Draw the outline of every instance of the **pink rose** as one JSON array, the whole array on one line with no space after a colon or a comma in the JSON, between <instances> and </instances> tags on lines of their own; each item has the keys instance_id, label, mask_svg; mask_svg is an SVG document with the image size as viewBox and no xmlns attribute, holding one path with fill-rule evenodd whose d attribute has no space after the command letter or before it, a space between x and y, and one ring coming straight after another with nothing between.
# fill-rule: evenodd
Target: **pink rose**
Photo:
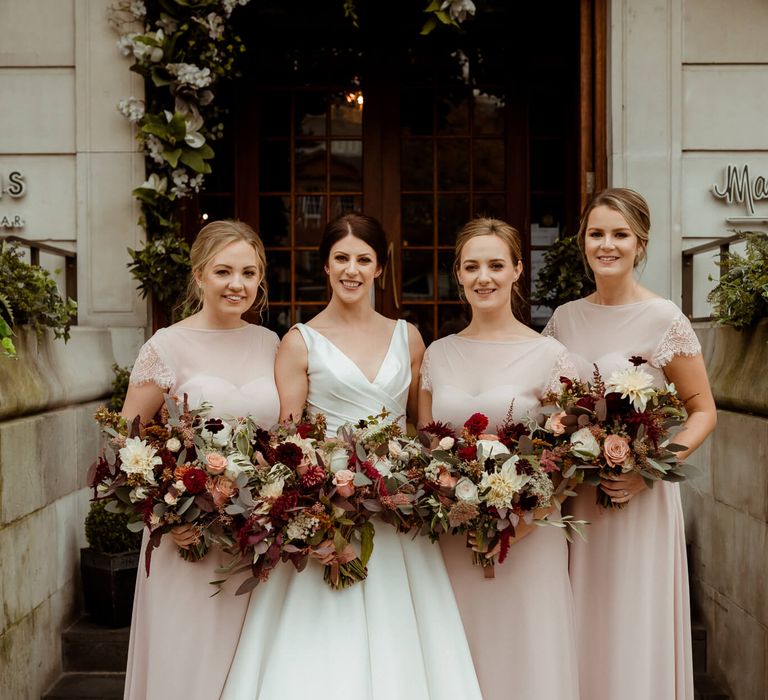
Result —
<instances>
[{"instance_id":1,"label":"pink rose","mask_svg":"<svg viewBox=\"0 0 768 700\"><path fill-rule=\"evenodd\" d=\"M207 487L213 498L214 504L219 509L228 502L234 492L235 488L234 482L227 478L219 476L209 480Z\"/></svg>"},{"instance_id":2,"label":"pink rose","mask_svg":"<svg viewBox=\"0 0 768 700\"><path fill-rule=\"evenodd\" d=\"M603 453L608 463L613 466L621 466L627 459L631 452L628 438L621 436L612 434L607 436L604 441L603 448Z\"/></svg>"},{"instance_id":3,"label":"pink rose","mask_svg":"<svg viewBox=\"0 0 768 700\"><path fill-rule=\"evenodd\" d=\"M209 473L215 476L222 474L225 470L228 463L227 458L220 454L215 452L211 452L206 455L206 468Z\"/></svg>"},{"instance_id":4,"label":"pink rose","mask_svg":"<svg viewBox=\"0 0 768 700\"><path fill-rule=\"evenodd\" d=\"M354 493L355 489L353 482L355 475L353 472L347 469L338 470L334 475L333 480L334 485L337 487L337 493L341 496L345 498L349 497Z\"/></svg>"},{"instance_id":5,"label":"pink rose","mask_svg":"<svg viewBox=\"0 0 768 700\"><path fill-rule=\"evenodd\" d=\"M566 416L566 412L562 411L558 413L550 415L545 424L545 429L550 431L553 434L557 436L562 435L565 431L565 426L562 422L562 418Z\"/></svg>"},{"instance_id":6,"label":"pink rose","mask_svg":"<svg viewBox=\"0 0 768 700\"><path fill-rule=\"evenodd\" d=\"M448 489L452 489L456 486L458 479L454 476L444 467L440 467L437 482L440 486Z\"/></svg>"}]
</instances>

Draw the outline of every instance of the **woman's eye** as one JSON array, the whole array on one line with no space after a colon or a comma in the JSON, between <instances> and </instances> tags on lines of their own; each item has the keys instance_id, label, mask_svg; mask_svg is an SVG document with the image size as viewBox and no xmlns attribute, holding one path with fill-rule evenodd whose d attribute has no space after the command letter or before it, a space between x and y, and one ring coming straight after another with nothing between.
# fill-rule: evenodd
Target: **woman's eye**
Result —
<instances>
[{"instance_id":1,"label":"woman's eye","mask_svg":"<svg viewBox=\"0 0 768 700\"><path fill-rule=\"evenodd\" d=\"M589 236L592 238L598 238L602 237L602 233L597 231L593 231L589 233Z\"/></svg>"},{"instance_id":2,"label":"woman's eye","mask_svg":"<svg viewBox=\"0 0 768 700\"><path fill-rule=\"evenodd\" d=\"M244 273L246 277L252 278L256 276L256 273L253 271L247 271Z\"/></svg>"},{"instance_id":3,"label":"woman's eye","mask_svg":"<svg viewBox=\"0 0 768 700\"><path fill-rule=\"evenodd\" d=\"M216 271L216 273L218 276L222 276L227 274L227 270L222 270L224 269Z\"/></svg>"}]
</instances>

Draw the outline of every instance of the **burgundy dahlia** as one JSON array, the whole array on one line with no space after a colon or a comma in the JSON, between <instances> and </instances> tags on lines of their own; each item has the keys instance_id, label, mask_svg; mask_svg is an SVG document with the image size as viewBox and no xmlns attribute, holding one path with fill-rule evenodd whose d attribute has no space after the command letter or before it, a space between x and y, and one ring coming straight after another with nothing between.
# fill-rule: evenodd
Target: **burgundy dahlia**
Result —
<instances>
[{"instance_id":1,"label":"burgundy dahlia","mask_svg":"<svg viewBox=\"0 0 768 700\"><path fill-rule=\"evenodd\" d=\"M303 454L301 448L294 443L285 442L279 445L275 448L275 459L289 467L294 469L298 467L303 458Z\"/></svg>"},{"instance_id":2,"label":"burgundy dahlia","mask_svg":"<svg viewBox=\"0 0 768 700\"><path fill-rule=\"evenodd\" d=\"M478 436L484 432L488 426L489 420L483 413L475 413L465 422L464 426L473 436Z\"/></svg>"},{"instance_id":3,"label":"burgundy dahlia","mask_svg":"<svg viewBox=\"0 0 768 700\"><path fill-rule=\"evenodd\" d=\"M182 480L188 493L195 495L204 492L208 476L204 470L196 468L190 468L182 475Z\"/></svg>"},{"instance_id":4,"label":"burgundy dahlia","mask_svg":"<svg viewBox=\"0 0 768 700\"><path fill-rule=\"evenodd\" d=\"M423 427L422 431L441 439L445 437L451 437L455 439L456 437L455 431L448 425L439 421L432 421Z\"/></svg>"},{"instance_id":5,"label":"burgundy dahlia","mask_svg":"<svg viewBox=\"0 0 768 700\"><path fill-rule=\"evenodd\" d=\"M305 473L301 476L300 481L301 486L305 489L312 489L324 483L326 476L326 472L322 467L315 465L309 467Z\"/></svg>"}]
</instances>

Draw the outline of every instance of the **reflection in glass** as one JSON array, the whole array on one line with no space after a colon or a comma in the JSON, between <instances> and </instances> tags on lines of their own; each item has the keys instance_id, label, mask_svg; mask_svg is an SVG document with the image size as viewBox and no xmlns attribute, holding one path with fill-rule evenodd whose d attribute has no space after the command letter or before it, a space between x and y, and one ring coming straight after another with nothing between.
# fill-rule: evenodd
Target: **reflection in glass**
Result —
<instances>
[{"instance_id":1,"label":"reflection in glass","mask_svg":"<svg viewBox=\"0 0 768 700\"><path fill-rule=\"evenodd\" d=\"M330 127L332 135L355 136L362 134L363 98L362 92L355 90L336 94L331 97L331 120Z\"/></svg>"},{"instance_id":2,"label":"reflection in glass","mask_svg":"<svg viewBox=\"0 0 768 700\"><path fill-rule=\"evenodd\" d=\"M479 190L503 190L505 181L504 143L502 139L479 139L474 141L474 172L475 188Z\"/></svg>"},{"instance_id":3,"label":"reflection in glass","mask_svg":"<svg viewBox=\"0 0 768 700\"><path fill-rule=\"evenodd\" d=\"M291 243L289 237L290 207L290 201L288 196L264 196L259 198L259 228L258 232L265 246L287 246Z\"/></svg>"},{"instance_id":4,"label":"reflection in glass","mask_svg":"<svg viewBox=\"0 0 768 700\"><path fill-rule=\"evenodd\" d=\"M468 325L470 318L470 312L465 304L440 304L438 307L438 338L447 336L454 333L458 333Z\"/></svg>"},{"instance_id":5,"label":"reflection in glass","mask_svg":"<svg viewBox=\"0 0 768 700\"><path fill-rule=\"evenodd\" d=\"M296 123L297 135L312 136L326 136L326 117L328 98L327 94L319 92L301 92L296 94Z\"/></svg>"},{"instance_id":6,"label":"reflection in glass","mask_svg":"<svg viewBox=\"0 0 768 700\"><path fill-rule=\"evenodd\" d=\"M324 301L328 300L327 279L318 251L295 251L296 276L295 281L295 297L297 301Z\"/></svg>"},{"instance_id":7,"label":"reflection in glass","mask_svg":"<svg viewBox=\"0 0 768 700\"><path fill-rule=\"evenodd\" d=\"M438 299L443 300L452 300L454 301L459 299L458 290L458 283L453 271L454 251L442 250L438 252Z\"/></svg>"},{"instance_id":8,"label":"reflection in glass","mask_svg":"<svg viewBox=\"0 0 768 700\"><path fill-rule=\"evenodd\" d=\"M326 143L315 141L302 141L297 143L296 148L295 174L297 191L311 192L326 191Z\"/></svg>"},{"instance_id":9,"label":"reflection in glass","mask_svg":"<svg viewBox=\"0 0 768 700\"><path fill-rule=\"evenodd\" d=\"M469 189L469 141L465 139L452 139L450 140L441 140L438 145L438 190L464 190Z\"/></svg>"},{"instance_id":10,"label":"reflection in glass","mask_svg":"<svg viewBox=\"0 0 768 700\"><path fill-rule=\"evenodd\" d=\"M262 192L281 192L290 191L290 147L287 141L262 142L260 147L259 162L259 187Z\"/></svg>"},{"instance_id":11,"label":"reflection in glass","mask_svg":"<svg viewBox=\"0 0 768 700\"><path fill-rule=\"evenodd\" d=\"M433 199L431 195L402 195L401 203L402 231L403 245L433 245Z\"/></svg>"},{"instance_id":12,"label":"reflection in glass","mask_svg":"<svg viewBox=\"0 0 768 700\"><path fill-rule=\"evenodd\" d=\"M307 323L326 307L323 305L302 305L295 308L295 323Z\"/></svg>"},{"instance_id":13,"label":"reflection in glass","mask_svg":"<svg viewBox=\"0 0 768 700\"><path fill-rule=\"evenodd\" d=\"M506 220L506 207L504 195L481 195L474 198L473 216L478 216L496 218ZM517 228L514 222L509 223Z\"/></svg>"},{"instance_id":14,"label":"reflection in glass","mask_svg":"<svg viewBox=\"0 0 768 700\"><path fill-rule=\"evenodd\" d=\"M357 140L331 141L331 157L330 161L331 177L331 190L338 191L349 191L353 192L362 190L362 164L363 154L362 141Z\"/></svg>"},{"instance_id":15,"label":"reflection in glass","mask_svg":"<svg viewBox=\"0 0 768 700\"><path fill-rule=\"evenodd\" d=\"M407 300L431 300L434 296L434 282L433 269L434 251L403 249L402 254L402 299Z\"/></svg>"},{"instance_id":16,"label":"reflection in glass","mask_svg":"<svg viewBox=\"0 0 768 700\"><path fill-rule=\"evenodd\" d=\"M331 205L330 218L334 218L339 215L354 211L362 211L362 195L340 195L331 197Z\"/></svg>"},{"instance_id":17,"label":"reflection in glass","mask_svg":"<svg viewBox=\"0 0 768 700\"><path fill-rule=\"evenodd\" d=\"M290 125L290 94L286 92L264 92L259 95L260 114L259 121L259 128L261 135L265 137L288 136Z\"/></svg>"},{"instance_id":18,"label":"reflection in glass","mask_svg":"<svg viewBox=\"0 0 768 700\"><path fill-rule=\"evenodd\" d=\"M429 140L420 140L404 139L402 143L401 156L401 189L406 190L433 190L433 142Z\"/></svg>"},{"instance_id":19,"label":"reflection in glass","mask_svg":"<svg viewBox=\"0 0 768 700\"><path fill-rule=\"evenodd\" d=\"M199 208L202 225L218 220L224 219L233 218L235 214L234 196L230 195L217 195L201 193L199 200Z\"/></svg>"},{"instance_id":20,"label":"reflection in glass","mask_svg":"<svg viewBox=\"0 0 768 700\"><path fill-rule=\"evenodd\" d=\"M400 317L413 324L420 333L425 344L428 345L435 339L434 329L433 310L433 305L406 305L402 305Z\"/></svg>"},{"instance_id":21,"label":"reflection in glass","mask_svg":"<svg viewBox=\"0 0 768 700\"><path fill-rule=\"evenodd\" d=\"M291 256L290 251L275 251L271 250L267 252L267 271L268 297L270 302L290 301L290 272Z\"/></svg>"},{"instance_id":22,"label":"reflection in glass","mask_svg":"<svg viewBox=\"0 0 768 700\"><path fill-rule=\"evenodd\" d=\"M469 111L468 96L464 89L457 89L438 96L436 101L437 117L437 131L438 135L457 134L467 134L469 126Z\"/></svg>"},{"instance_id":23,"label":"reflection in glass","mask_svg":"<svg viewBox=\"0 0 768 700\"><path fill-rule=\"evenodd\" d=\"M318 245L326 221L325 210L327 198L323 195L300 195L296 197L295 222L295 244L301 246L309 246Z\"/></svg>"},{"instance_id":24,"label":"reflection in glass","mask_svg":"<svg viewBox=\"0 0 768 700\"><path fill-rule=\"evenodd\" d=\"M438 197L438 241L440 245L454 245L459 229L469 220L470 215L469 210L469 199L468 195L442 195Z\"/></svg>"},{"instance_id":25,"label":"reflection in glass","mask_svg":"<svg viewBox=\"0 0 768 700\"><path fill-rule=\"evenodd\" d=\"M432 111L432 91L421 88L411 88L401 91L401 124L404 135L429 135L433 134Z\"/></svg>"},{"instance_id":26,"label":"reflection in glass","mask_svg":"<svg viewBox=\"0 0 768 700\"><path fill-rule=\"evenodd\" d=\"M474 134L479 135L502 135L504 131L504 100L503 96L497 96L482 92L476 89L474 91Z\"/></svg>"},{"instance_id":27,"label":"reflection in glass","mask_svg":"<svg viewBox=\"0 0 768 700\"><path fill-rule=\"evenodd\" d=\"M271 305L263 314L263 325L272 330L281 338L291 327L290 310L290 306L279 306Z\"/></svg>"}]
</instances>

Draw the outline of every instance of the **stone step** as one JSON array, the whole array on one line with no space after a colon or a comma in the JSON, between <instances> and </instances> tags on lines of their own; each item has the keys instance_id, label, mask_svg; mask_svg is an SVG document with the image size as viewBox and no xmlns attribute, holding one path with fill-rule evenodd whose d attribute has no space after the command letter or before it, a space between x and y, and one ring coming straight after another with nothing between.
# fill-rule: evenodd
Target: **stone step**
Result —
<instances>
[{"instance_id":1,"label":"stone step","mask_svg":"<svg viewBox=\"0 0 768 700\"><path fill-rule=\"evenodd\" d=\"M91 673L79 672L62 674L53 686L42 696L42 700L122 700L124 691L125 679L125 673Z\"/></svg>"},{"instance_id":2,"label":"stone step","mask_svg":"<svg viewBox=\"0 0 768 700\"><path fill-rule=\"evenodd\" d=\"M65 672L124 672L126 668L130 627L116 628L107 627L93 623L86 615L77 621L62 633L62 663Z\"/></svg>"}]
</instances>

